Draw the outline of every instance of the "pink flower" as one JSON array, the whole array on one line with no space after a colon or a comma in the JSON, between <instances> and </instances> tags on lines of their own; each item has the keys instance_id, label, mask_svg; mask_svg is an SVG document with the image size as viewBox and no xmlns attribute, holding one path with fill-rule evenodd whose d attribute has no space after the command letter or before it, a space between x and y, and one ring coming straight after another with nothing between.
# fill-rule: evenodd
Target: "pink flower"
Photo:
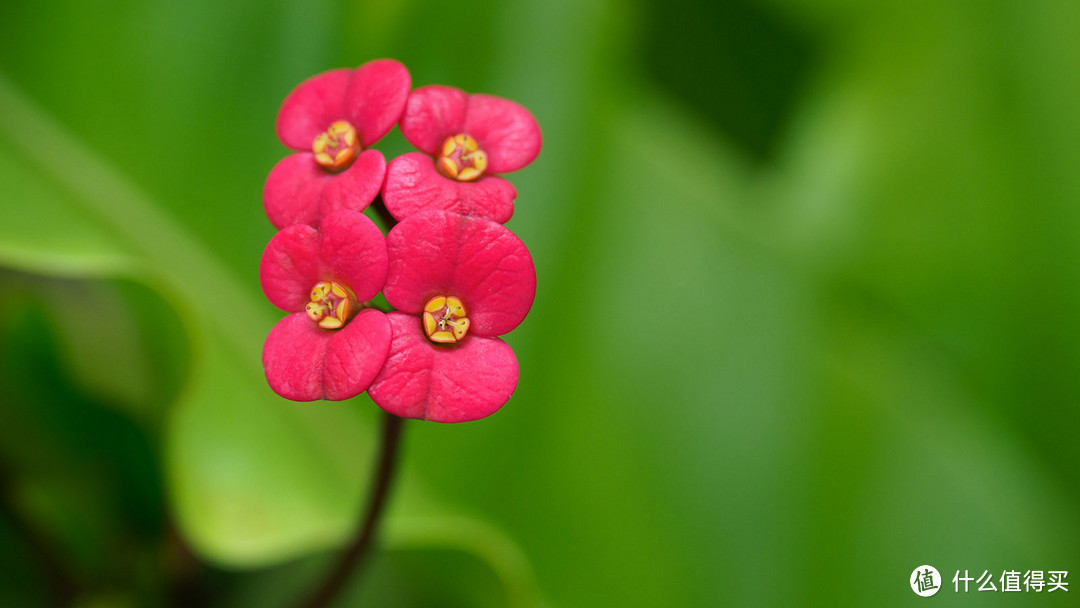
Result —
<instances>
[{"instance_id":1,"label":"pink flower","mask_svg":"<svg viewBox=\"0 0 1080 608\"><path fill-rule=\"evenodd\" d=\"M286 157L273 168L264 186L264 206L271 223L279 229L294 224L316 225L321 218L338 209L364 210L378 194L385 176L386 162L381 152L367 148L388 133L399 119L405 106L411 84L409 73L402 64L393 60L383 59L369 62L355 69L337 69L317 75L303 82L288 95L278 113L276 128L279 139L288 147L301 152Z\"/></svg>"},{"instance_id":2,"label":"pink flower","mask_svg":"<svg viewBox=\"0 0 1080 608\"><path fill-rule=\"evenodd\" d=\"M379 228L358 210L340 210L325 216L318 230L305 224L292 225L277 233L268 244L261 261L260 278L264 293L275 306L291 313L275 325L264 344L263 362L269 386L280 396L297 401L348 399L366 390L386 359L391 339L390 323L383 312L360 305L378 294L385 281L388 263L385 240Z\"/></svg>"},{"instance_id":3,"label":"pink flower","mask_svg":"<svg viewBox=\"0 0 1080 608\"><path fill-rule=\"evenodd\" d=\"M398 416L444 422L462 422L487 417L504 405L514 391L518 377L517 360L511 348L497 337L516 328L527 314L535 297L536 277L532 258L523 243L513 233L495 221L435 210L412 214L392 229L387 237L389 268L384 297L397 311L388 314L394 338L384 367L369 388L369 394L381 408Z\"/></svg>"},{"instance_id":4,"label":"pink flower","mask_svg":"<svg viewBox=\"0 0 1080 608\"><path fill-rule=\"evenodd\" d=\"M390 213L399 220L422 210L439 209L484 217L503 223L511 218L516 190L508 181L494 175L518 170L533 162L541 148L541 131L531 113L519 104L505 99L481 94L468 95L459 89L444 86L430 85L413 90L400 123L401 130L406 139L425 154L409 153L394 159L388 167L383 198Z\"/></svg>"}]
</instances>

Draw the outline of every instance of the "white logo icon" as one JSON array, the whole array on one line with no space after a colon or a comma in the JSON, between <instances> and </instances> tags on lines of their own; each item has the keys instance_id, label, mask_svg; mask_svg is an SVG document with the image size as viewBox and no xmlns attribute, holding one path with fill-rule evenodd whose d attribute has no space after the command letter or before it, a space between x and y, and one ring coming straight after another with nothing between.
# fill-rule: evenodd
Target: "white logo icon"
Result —
<instances>
[{"instance_id":1,"label":"white logo icon","mask_svg":"<svg viewBox=\"0 0 1080 608\"><path fill-rule=\"evenodd\" d=\"M918 566L911 574L910 579L910 585L913 591L918 595L922 597L929 597L935 595L939 590L941 586L941 577L938 571L933 567L928 565Z\"/></svg>"}]
</instances>

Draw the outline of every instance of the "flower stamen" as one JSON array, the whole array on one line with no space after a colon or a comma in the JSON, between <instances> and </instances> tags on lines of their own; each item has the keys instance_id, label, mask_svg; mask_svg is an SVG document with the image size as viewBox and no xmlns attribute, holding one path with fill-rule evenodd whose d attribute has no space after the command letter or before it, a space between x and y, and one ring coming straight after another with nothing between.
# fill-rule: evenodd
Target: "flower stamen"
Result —
<instances>
[{"instance_id":1,"label":"flower stamen","mask_svg":"<svg viewBox=\"0 0 1080 608\"><path fill-rule=\"evenodd\" d=\"M308 316L320 326L325 329L337 329L343 327L358 307L352 294L347 287L335 282L325 281L316 284L312 289L310 295L310 301L305 307Z\"/></svg>"},{"instance_id":2,"label":"flower stamen","mask_svg":"<svg viewBox=\"0 0 1080 608\"><path fill-rule=\"evenodd\" d=\"M325 132L319 134L313 141L312 148L316 162L326 170L335 172L344 170L350 166L360 152L360 147L356 130L348 121L340 120L331 124Z\"/></svg>"},{"instance_id":3,"label":"flower stamen","mask_svg":"<svg viewBox=\"0 0 1080 608\"><path fill-rule=\"evenodd\" d=\"M466 134L458 134L447 138L443 143L441 154L436 161L436 167L439 172L446 177L460 181L471 181L479 178L485 170L488 163L486 153L480 149L476 139Z\"/></svg>"},{"instance_id":4,"label":"flower stamen","mask_svg":"<svg viewBox=\"0 0 1080 608\"><path fill-rule=\"evenodd\" d=\"M451 344L461 341L467 333L470 323L464 306L459 298L452 296L443 296L439 295L430 299L425 306L422 317L425 334L433 342L444 344Z\"/></svg>"}]
</instances>

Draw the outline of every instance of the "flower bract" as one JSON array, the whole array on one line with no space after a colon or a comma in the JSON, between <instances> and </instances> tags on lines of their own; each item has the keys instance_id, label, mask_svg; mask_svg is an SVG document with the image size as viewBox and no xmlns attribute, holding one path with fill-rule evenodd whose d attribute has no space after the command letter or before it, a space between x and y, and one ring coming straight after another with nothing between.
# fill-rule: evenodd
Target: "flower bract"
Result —
<instances>
[{"instance_id":1,"label":"flower bract","mask_svg":"<svg viewBox=\"0 0 1080 608\"><path fill-rule=\"evenodd\" d=\"M519 367L511 347L498 337L515 329L529 312L535 295L536 277L532 258L520 239L496 221L444 211L432 210L413 214L394 227L387 236L389 266L384 297L398 311L388 314L393 336L386 364L368 389L373 400L385 410L398 416L444 422L462 422L486 417L505 405L516 387Z\"/></svg>"},{"instance_id":2,"label":"flower bract","mask_svg":"<svg viewBox=\"0 0 1080 608\"><path fill-rule=\"evenodd\" d=\"M459 89L438 85L428 85L414 90L410 95L400 123L402 135L423 153L409 153L396 158L389 164L383 194L387 208L396 219L401 220L419 211L437 209L484 217L503 224L513 215L516 190L508 181L496 175L521 169L533 161L541 149L541 134L537 122L527 109L512 101L484 94L467 94Z\"/></svg>"},{"instance_id":3,"label":"flower bract","mask_svg":"<svg viewBox=\"0 0 1080 608\"><path fill-rule=\"evenodd\" d=\"M272 224L278 228L301 223L316 225L321 218L339 209L364 210L378 194L385 178L386 162L381 152L368 148L392 129L401 116L409 94L411 79L405 67L395 60L383 59L369 62L355 69L337 69L317 75L301 83L286 98L277 115L276 130L281 142L298 152L285 158L274 167L267 179L263 195L265 211Z\"/></svg>"},{"instance_id":4,"label":"flower bract","mask_svg":"<svg viewBox=\"0 0 1080 608\"><path fill-rule=\"evenodd\" d=\"M296 401L341 400L355 396L366 390L386 359L391 339L390 322L383 312L362 306L381 291L386 277L388 264L385 240L379 228L359 211L339 210L325 217L317 229L302 223L286 227L274 236L264 252L260 267L260 279L264 293L275 306L290 313L273 328L264 345L263 362L269 386L280 396Z\"/></svg>"}]
</instances>

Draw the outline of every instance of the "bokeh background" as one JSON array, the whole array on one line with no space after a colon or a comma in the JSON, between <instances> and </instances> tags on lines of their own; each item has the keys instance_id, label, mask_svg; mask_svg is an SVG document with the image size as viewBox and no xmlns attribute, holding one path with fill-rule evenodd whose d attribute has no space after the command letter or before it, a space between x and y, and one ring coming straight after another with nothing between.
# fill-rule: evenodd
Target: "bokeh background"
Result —
<instances>
[{"instance_id":1,"label":"bokeh background","mask_svg":"<svg viewBox=\"0 0 1080 608\"><path fill-rule=\"evenodd\" d=\"M531 247L540 288L530 318L508 338L521 362L521 382L509 405L490 419L462 425L406 424L404 468L374 562L338 605L474 607L719 606L1067 605L1077 593L954 593L954 571L1066 570L1080 581L1080 6L1069 0L850 1L846 0L545 0L286 2L272 0L104 1L0 2L0 604L7 606L284 606L318 579L354 527L376 442L378 410L364 395L345 403L292 404L267 390L259 361L262 340L281 314L263 299L257 280L258 258L273 232L261 209L262 180L285 151L272 131L278 105L295 84L317 72L389 56L407 63L416 86L438 82L515 99L533 110L545 134L537 162L511 177L520 194L511 227ZM907 588L913 567L936 565L947 587L927 601ZM390 156L409 150L397 130L377 146Z\"/></svg>"}]
</instances>

